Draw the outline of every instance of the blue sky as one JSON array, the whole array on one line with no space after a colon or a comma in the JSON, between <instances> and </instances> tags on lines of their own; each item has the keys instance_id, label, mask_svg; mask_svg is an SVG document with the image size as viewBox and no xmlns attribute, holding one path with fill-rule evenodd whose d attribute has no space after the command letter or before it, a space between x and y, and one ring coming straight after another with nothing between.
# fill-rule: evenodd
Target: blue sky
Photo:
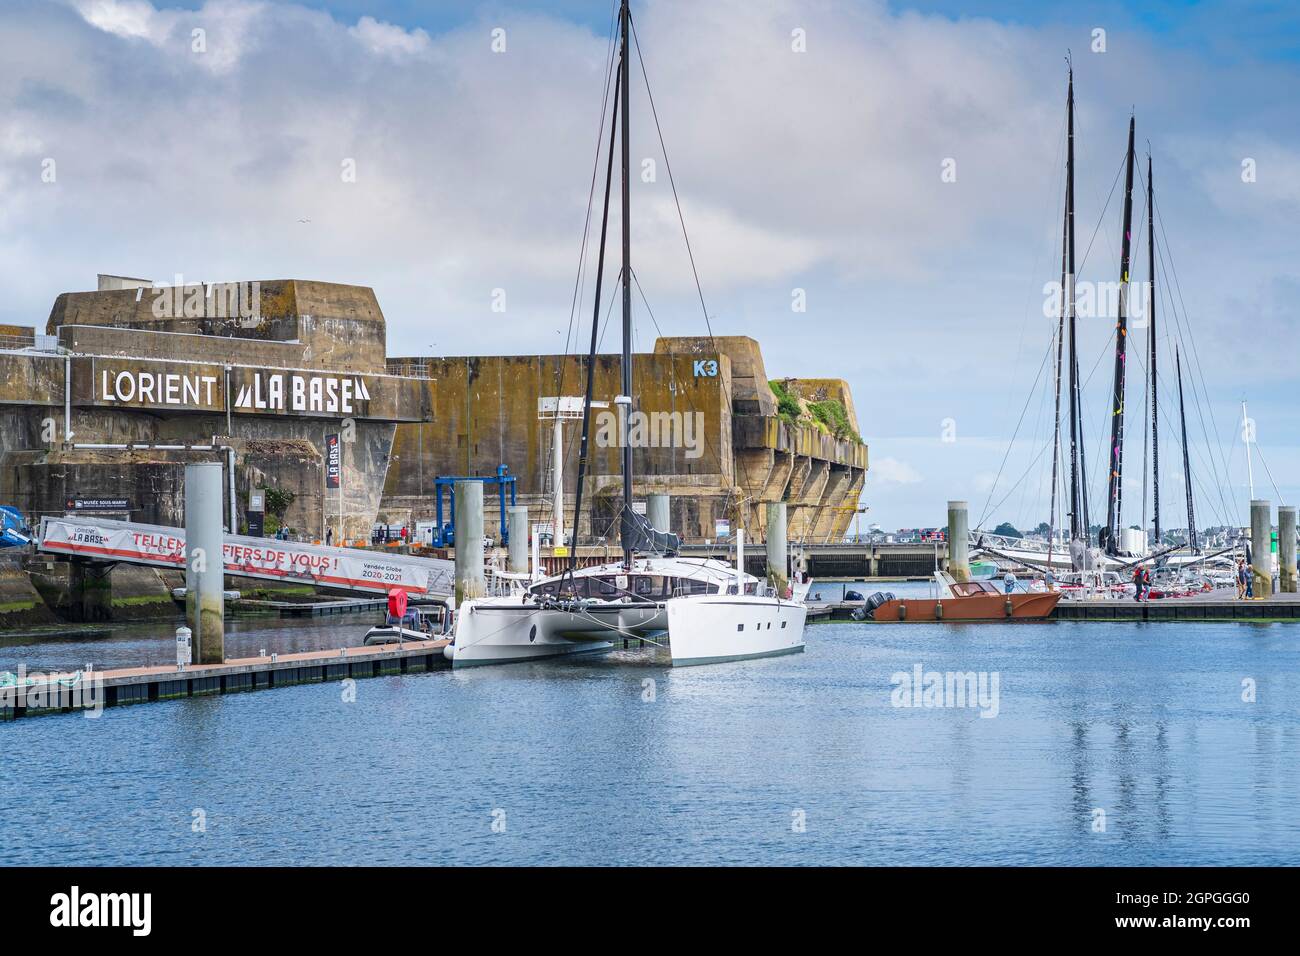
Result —
<instances>
[{"instance_id":1,"label":"blue sky","mask_svg":"<svg viewBox=\"0 0 1300 956\"><path fill-rule=\"evenodd\" d=\"M1078 242L1093 245L1079 280L1110 281L1118 275L1118 200L1106 201L1122 158L1128 113L1137 113L1139 153L1153 152L1162 224L1183 296L1160 339L1166 360L1176 340L1200 358L1191 440L1204 524L1245 510L1245 466L1235 420L1246 397L1281 498L1300 497L1300 416L1294 415L1300 271L1300 19L1286 3L876 3L851 0L647 0L633 9L715 331L754 336L763 344L770 376L841 376L851 384L874 467L863 500L884 527L941 523L944 500L964 497L991 519L1033 524L1045 516L1045 390L1032 386L1053 327L1042 311L1044 284L1058 277L1065 50L1073 51L1079 108ZM88 288L99 271L172 279L318 278L374 286L389 323L391 354L557 351L563 349L599 116L609 3L458 3L344 0L12 0L0 7L0 276L7 286L0 321L41 325L58 292ZM633 98L633 151L659 165L656 179L633 183L635 266L664 333L699 334L702 323L646 101L638 83ZM1105 431L1110 321L1082 323L1092 441ZM1141 417L1130 416L1130 502L1140 500ZM1166 503L1181 495L1177 474L1164 474ZM638 342L648 349L655 327L639 315ZM507 290L507 313L490 311L494 289ZM509 38L503 56L489 48L497 27ZM808 312L791 312L794 290L804 290ZM1278 498L1256 460L1260 492ZM57 163L57 182L42 180L46 160ZM806 50L792 49L792 30L805 31ZM956 181L940 179L951 158ZM1100 27L1106 50L1091 50Z\"/></svg>"}]
</instances>

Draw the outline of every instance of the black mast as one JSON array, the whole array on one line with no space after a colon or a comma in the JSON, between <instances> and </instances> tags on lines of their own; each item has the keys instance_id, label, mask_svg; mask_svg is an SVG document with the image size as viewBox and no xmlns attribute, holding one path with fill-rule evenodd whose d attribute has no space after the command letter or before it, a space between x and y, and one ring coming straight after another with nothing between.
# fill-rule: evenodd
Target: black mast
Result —
<instances>
[{"instance_id":1,"label":"black mast","mask_svg":"<svg viewBox=\"0 0 1300 956\"><path fill-rule=\"evenodd\" d=\"M1123 428L1126 370L1127 302L1130 274L1132 207L1132 194L1135 154L1134 148L1135 120L1131 116L1126 157L1126 177L1121 255L1121 280L1119 292L1112 402L1112 417L1110 463L1108 486L1106 551L1110 554L1118 553L1118 541L1122 523L1122 486Z\"/></svg>"},{"instance_id":2,"label":"black mast","mask_svg":"<svg viewBox=\"0 0 1300 956\"><path fill-rule=\"evenodd\" d=\"M1175 352L1178 389L1180 421L1182 441L1184 478L1186 493L1186 500L1189 540L1190 549L1194 553L1199 553L1199 548L1194 514L1193 499L1193 493L1186 430L1186 425L1181 372L1181 361L1177 346Z\"/></svg>"},{"instance_id":3,"label":"black mast","mask_svg":"<svg viewBox=\"0 0 1300 956\"><path fill-rule=\"evenodd\" d=\"M1066 247L1068 254L1063 302L1066 311L1069 345L1069 369L1068 373L1070 429L1070 514L1071 540L1086 539L1088 534L1086 503L1081 503L1080 493L1083 482L1081 418L1076 332L1075 298L1074 197L1074 103L1072 65L1069 74L1067 97L1066 231Z\"/></svg>"},{"instance_id":4,"label":"black mast","mask_svg":"<svg viewBox=\"0 0 1300 956\"><path fill-rule=\"evenodd\" d=\"M1063 216L1062 257L1060 293L1061 298L1057 334L1057 354L1055 374L1055 406L1051 493L1049 512L1048 564L1050 564L1055 542L1058 482L1061 445L1061 387L1064 345L1068 269L1070 210L1067 183L1067 193ZM1072 91L1072 67L1067 96L1067 111Z\"/></svg>"},{"instance_id":5,"label":"black mast","mask_svg":"<svg viewBox=\"0 0 1300 956\"><path fill-rule=\"evenodd\" d=\"M623 497L620 524L625 568L631 568L633 552L628 520L632 511L633 485L633 457L629 439L632 386L631 340L632 336L631 313L630 217L629 59L629 26L630 14L627 0L622 0L620 10L621 55L620 68L622 117L621 122L621 161L622 171L621 198L623 309L622 318L622 351L621 424Z\"/></svg>"},{"instance_id":6,"label":"black mast","mask_svg":"<svg viewBox=\"0 0 1300 956\"><path fill-rule=\"evenodd\" d=\"M1156 284L1154 237L1154 196L1151 157L1148 153L1147 192L1148 218L1148 245L1150 282L1149 293L1149 360L1152 467L1155 549L1160 548L1162 537L1160 518L1158 415L1156 318L1155 314L1156 300L1155 290Z\"/></svg>"}]
</instances>

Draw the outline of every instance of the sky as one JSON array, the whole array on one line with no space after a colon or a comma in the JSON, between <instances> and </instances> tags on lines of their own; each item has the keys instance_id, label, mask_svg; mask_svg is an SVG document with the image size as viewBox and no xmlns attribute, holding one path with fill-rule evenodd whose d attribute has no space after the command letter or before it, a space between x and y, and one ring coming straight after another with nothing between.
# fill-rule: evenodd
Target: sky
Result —
<instances>
[{"instance_id":1,"label":"sky","mask_svg":"<svg viewBox=\"0 0 1300 956\"><path fill-rule=\"evenodd\" d=\"M1295 412L1300 250L1300 15L1291 3L870 2L866 0L644 0L632 12L713 332L750 335L762 344L769 377L841 377L849 383L872 464L862 503L884 528L942 525L947 499L969 499L974 521L1032 527L1048 517L1053 413L1045 286L1059 278L1067 53L1076 72L1078 282L1118 280L1122 168L1129 115L1137 122L1134 279L1146 280L1144 162L1152 155L1158 216L1157 341L1163 371L1183 351L1190 454L1199 525L1245 520L1248 492L1241 401L1249 401L1256 496L1293 503L1300 494L1300 418ZM387 319L390 355L561 352L566 346L601 115L612 8L608 0L486 2L3 0L0 24L0 322L42 326L59 292L92 289L98 271L172 281L308 278L373 286ZM663 334L702 335L705 325L644 83L635 75L631 107L633 267L652 311L635 308L639 349ZM1090 494L1102 501L1114 320L1106 315L1079 318ZM1124 523L1150 521L1143 509L1144 354L1130 355ZM1175 382L1160 372L1162 524L1185 525ZM1145 351L1145 330L1133 330L1131 352Z\"/></svg>"}]
</instances>

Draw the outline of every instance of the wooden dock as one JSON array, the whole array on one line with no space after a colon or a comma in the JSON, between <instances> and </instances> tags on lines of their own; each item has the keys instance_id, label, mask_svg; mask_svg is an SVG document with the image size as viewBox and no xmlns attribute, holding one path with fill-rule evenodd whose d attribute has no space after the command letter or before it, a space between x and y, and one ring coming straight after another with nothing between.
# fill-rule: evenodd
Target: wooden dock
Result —
<instances>
[{"instance_id":1,"label":"wooden dock","mask_svg":"<svg viewBox=\"0 0 1300 956\"><path fill-rule=\"evenodd\" d=\"M227 660L220 664L192 664L179 671L175 665L117 669L76 674L31 674L28 682L0 688L0 720L35 715L209 695L233 693L320 682L422 672L451 667L443 653L447 638L394 645L352 647Z\"/></svg>"},{"instance_id":2,"label":"wooden dock","mask_svg":"<svg viewBox=\"0 0 1300 956\"><path fill-rule=\"evenodd\" d=\"M1130 599L1087 601L1060 601L1051 617L1057 620L1177 621L1248 621L1300 619L1300 593L1282 593L1266 598L1239 600L1214 594L1188 597L1159 599L1140 603Z\"/></svg>"}]
</instances>

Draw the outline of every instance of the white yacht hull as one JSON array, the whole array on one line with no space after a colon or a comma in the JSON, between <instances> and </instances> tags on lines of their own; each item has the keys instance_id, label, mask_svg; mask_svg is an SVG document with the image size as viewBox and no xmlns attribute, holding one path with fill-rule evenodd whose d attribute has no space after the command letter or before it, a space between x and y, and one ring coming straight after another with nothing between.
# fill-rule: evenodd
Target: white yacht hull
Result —
<instances>
[{"instance_id":1,"label":"white yacht hull","mask_svg":"<svg viewBox=\"0 0 1300 956\"><path fill-rule=\"evenodd\" d=\"M803 636L807 610L804 604L765 597L716 594L677 598L666 601L670 649L674 666L688 666L758 658L802 652L805 646Z\"/></svg>"},{"instance_id":2,"label":"white yacht hull","mask_svg":"<svg viewBox=\"0 0 1300 956\"><path fill-rule=\"evenodd\" d=\"M542 609L531 603L486 599L464 602L457 611L453 642L446 650L454 668L478 665L530 661L573 654L600 653L612 650L614 639L645 634L666 628L666 615L661 604L592 604L582 613Z\"/></svg>"}]
</instances>

